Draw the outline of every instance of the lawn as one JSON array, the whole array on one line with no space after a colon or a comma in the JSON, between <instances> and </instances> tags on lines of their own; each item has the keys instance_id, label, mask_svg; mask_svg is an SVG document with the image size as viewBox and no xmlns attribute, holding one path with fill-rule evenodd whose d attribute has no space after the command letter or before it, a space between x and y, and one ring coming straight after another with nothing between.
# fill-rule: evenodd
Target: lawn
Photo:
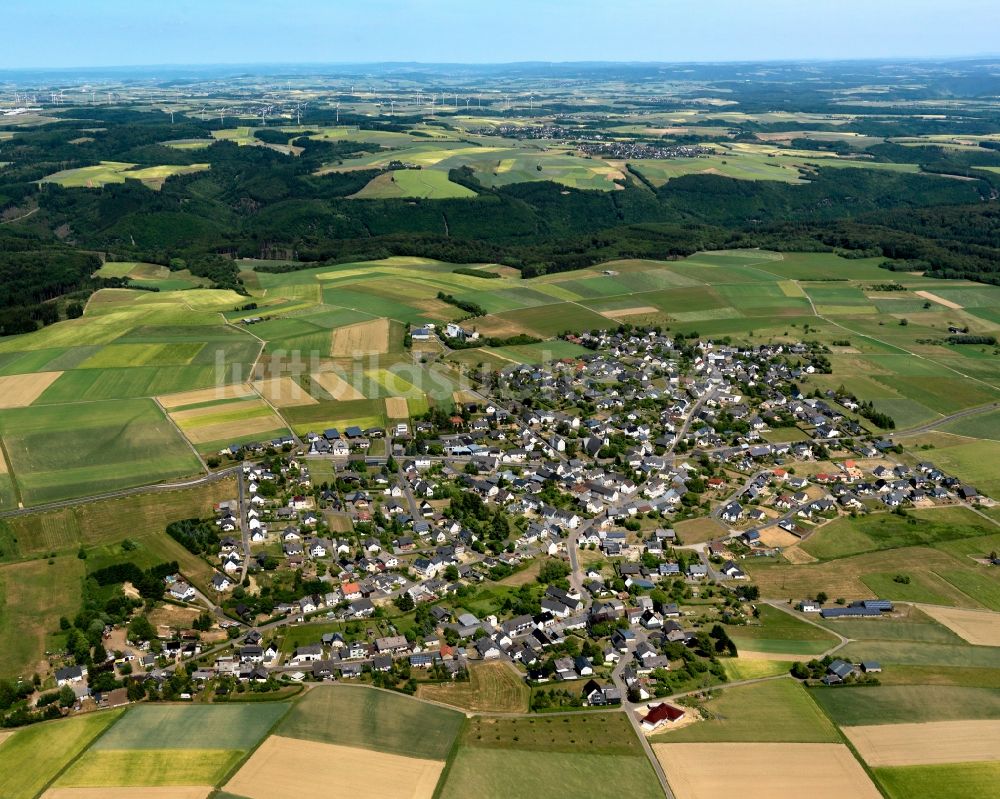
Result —
<instances>
[{"instance_id":1,"label":"lawn","mask_svg":"<svg viewBox=\"0 0 1000 799\"><path fill-rule=\"evenodd\" d=\"M356 746L410 757L443 760L447 758L464 719L462 714L398 694L369 688L347 686L323 687L313 689L297 702L275 731L278 735L347 746Z\"/></svg>"},{"instance_id":2,"label":"lawn","mask_svg":"<svg viewBox=\"0 0 1000 799\"><path fill-rule=\"evenodd\" d=\"M0 745L0 795L6 799L33 799L109 725L119 717L121 711L109 711L89 714L74 718L42 723L19 730Z\"/></svg>"},{"instance_id":3,"label":"lawn","mask_svg":"<svg viewBox=\"0 0 1000 799\"><path fill-rule=\"evenodd\" d=\"M790 612L786 612L767 605L760 604L758 608L760 615L758 623L750 626L725 626L726 631L736 644L738 649L769 653L808 654L820 654L838 643L838 638L824 630L797 617Z\"/></svg>"},{"instance_id":4,"label":"lawn","mask_svg":"<svg viewBox=\"0 0 1000 799\"><path fill-rule=\"evenodd\" d=\"M1000 779L1000 760L994 761L937 765L878 768L873 770L875 777L890 799L911 799L924 796L940 799L965 799L995 795Z\"/></svg>"},{"instance_id":5,"label":"lawn","mask_svg":"<svg viewBox=\"0 0 1000 799\"><path fill-rule=\"evenodd\" d=\"M64 554L53 559L52 566L44 559L0 566L0 678L20 676L30 677L34 671L44 672L40 665L49 647L50 636L59 630L59 620L61 616L73 617L79 607L84 565L75 555Z\"/></svg>"},{"instance_id":6,"label":"lawn","mask_svg":"<svg viewBox=\"0 0 1000 799\"><path fill-rule=\"evenodd\" d=\"M94 746L95 750L246 750L253 748L290 708L287 702L215 705L192 705L146 704L131 708Z\"/></svg>"},{"instance_id":7,"label":"lawn","mask_svg":"<svg viewBox=\"0 0 1000 799\"><path fill-rule=\"evenodd\" d=\"M26 505L36 504L89 495L198 473L202 470L198 459L152 400L122 400L76 406L71 409L58 406L38 406L0 411L0 429L16 480Z\"/></svg>"},{"instance_id":8,"label":"lawn","mask_svg":"<svg viewBox=\"0 0 1000 799\"><path fill-rule=\"evenodd\" d=\"M1000 719L1000 690L988 688L933 685L881 685L876 687L836 688L810 688L811 696L838 726L849 726L975 719Z\"/></svg>"},{"instance_id":9,"label":"lawn","mask_svg":"<svg viewBox=\"0 0 1000 799\"><path fill-rule=\"evenodd\" d=\"M788 678L722 689L715 697L699 706L705 720L676 730L669 730L656 736L654 741L664 743L693 742L766 742L837 743L840 739L836 729L812 700L808 691L795 680Z\"/></svg>"},{"instance_id":10,"label":"lawn","mask_svg":"<svg viewBox=\"0 0 1000 799\"><path fill-rule=\"evenodd\" d=\"M422 684L418 690L418 697L455 706L459 708L476 712L528 712L529 689L518 673L506 663L470 663L469 681L438 684Z\"/></svg>"}]
</instances>

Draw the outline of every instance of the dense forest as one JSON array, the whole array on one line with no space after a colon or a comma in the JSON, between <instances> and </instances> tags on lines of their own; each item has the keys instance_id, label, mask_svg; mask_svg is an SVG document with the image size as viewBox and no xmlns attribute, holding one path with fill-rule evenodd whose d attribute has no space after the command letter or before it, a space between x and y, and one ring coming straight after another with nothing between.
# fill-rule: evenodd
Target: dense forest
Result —
<instances>
[{"instance_id":1,"label":"dense forest","mask_svg":"<svg viewBox=\"0 0 1000 799\"><path fill-rule=\"evenodd\" d=\"M451 171L450 179L476 192L474 197L442 200L350 200L379 170L316 174L319 168L373 148L357 142L310 140L306 132L291 133L265 128L255 132L261 141L297 147L298 156L221 141L198 151L165 147L161 141L205 137L220 124L184 118L170 126L164 115L111 108L89 108L84 123L67 110L65 120L22 130L3 144L0 187L0 335L23 332L66 315L66 298L83 297L106 282L92 278L102 259L145 261L188 270L220 287L243 291L234 257L279 258L271 270L296 269L297 264L362 260L403 254L431 257L456 263L499 262L519 269L525 277L574 269L621 257L672 258L708 248L761 246L782 250L832 250L851 256L882 256L890 269L919 269L934 277L962 277L1000 284L1000 150L993 148L906 147L881 141L865 149L865 157L876 163L917 163L918 172L872 169L817 168L805 184L737 180L710 174L681 176L658 188L630 173L619 192L579 190L544 181L486 188L467 167ZM156 191L133 179L96 189L63 188L40 179L57 171L97 164L105 160L151 165L210 164L209 170L171 177ZM928 124L922 115L887 123L859 120L855 127L867 135L913 135ZM356 120L370 129L404 129L406 121ZM751 139L770 126L748 123L740 135ZM836 148L840 145L801 139L795 146ZM318 111L308 124L323 124L328 113ZM980 121L974 127L996 129L997 120ZM770 88L780 96L783 83Z\"/></svg>"}]
</instances>

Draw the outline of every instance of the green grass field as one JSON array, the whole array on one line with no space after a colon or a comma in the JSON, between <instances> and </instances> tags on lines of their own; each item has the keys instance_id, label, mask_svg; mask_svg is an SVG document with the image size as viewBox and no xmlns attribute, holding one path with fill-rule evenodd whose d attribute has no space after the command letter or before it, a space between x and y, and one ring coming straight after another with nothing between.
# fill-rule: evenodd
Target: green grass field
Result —
<instances>
[{"instance_id":1,"label":"green grass field","mask_svg":"<svg viewBox=\"0 0 1000 799\"><path fill-rule=\"evenodd\" d=\"M52 636L58 632L60 616L72 617L78 609L85 565L74 555L63 554L53 559L51 566L45 559L0 566L0 677L22 676L29 677L36 669L43 674L44 669L37 666L43 659Z\"/></svg>"},{"instance_id":2,"label":"green grass field","mask_svg":"<svg viewBox=\"0 0 1000 799\"><path fill-rule=\"evenodd\" d=\"M134 164L104 161L97 165L61 171L44 178L42 182L55 183L65 188L99 188L108 184L123 183L128 179L139 180L150 188L159 189L167 178L173 175L186 174L207 170L210 164L197 164L185 166L166 165L150 167L138 167Z\"/></svg>"},{"instance_id":3,"label":"green grass field","mask_svg":"<svg viewBox=\"0 0 1000 799\"><path fill-rule=\"evenodd\" d=\"M985 797L995 794L997 786L1000 782L1000 760L996 761L873 769L876 779L890 799L913 799L913 797L932 796L936 799L968 799L972 797Z\"/></svg>"},{"instance_id":4,"label":"green grass field","mask_svg":"<svg viewBox=\"0 0 1000 799\"><path fill-rule=\"evenodd\" d=\"M443 799L465 799L472 795L486 799L535 799L542 796L553 799L577 799L581 796L602 794L633 797L637 799L660 799L663 794L650 764L645 757L592 754L586 750L576 753L494 749L474 747L461 747L451 764L439 795Z\"/></svg>"},{"instance_id":5,"label":"green grass field","mask_svg":"<svg viewBox=\"0 0 1000 799\"><path fill-rule=\"evenodd\" d=\"M0 411L0 429L18 485L26 504L34 504L94 494L197 473L202 470L199 461L152 400L123 400L84 406L81 414L71 414L62 406L40 406Z\"/></svg>"},{"instance_id":6,"label":"green grass field","mask_svg":"<svg viewBox=\"0 0 1000 799\"><path fill-rule=\"evenodd\" d=\"M116 750L92 747L64 773L59 778L56 785L60 787L95 787L118 786L139 788L149 786L213 786L236 766L245 753L238 750L212 749L185 749L181 748Z\"/></svg>"},{"instance_id":7,"label":"green grass field","mask_svg":"<svg viewBox=\"0 0 1000 799\"><path fill-rule=\"evenodd\" d=\"M862 686L850 689L830 688L810 688L810 695L838 726L845 726L926 722L971 719L1000 719L1000 690L987 688L931 685L881 685L873 687Z\"/></svg>"},{"instance_id":8,"label":"green grass field","mask_svg":"<svg viewBox=\"0 0 1000 799\"><path fill-rule=\"evenodd\" d=\"M473 197L476 193L464 186L451 182L446 173L429 169L412 170L408 169L391 171L375 178L353 197L360 199L415 198L434 199Z\"/></svg>"},{"instance_id":9,"label":"green grass field","mask_svg":"<svg viewBox=\"0 0 1000 799\"><path fill-rule=\"evenodd\" d=\"M463 722L463 714L393 693L361 687L324 687L313 689L296 703L274 732L279 735L340 745L367 748L410 757L446 760Z\"/></svg>"},{"instance_id":10,"label":"green grass field","mask_svg":"<svg viewBox=\"0 0 1000 799\"><path fill-rule=\"evenodd\" d=\"M836 729L812 700L808 691L795 681L789 678L723 689L713 698L701 705L704 721L657 735L653 740L666 743L683 742L751 742L837 743L840 739Z\"/></svg>"},{"instance_id":11,"label":"green grass field","mask_svg":"<svg viewBox=\"0 0 1000 799\"><path fill-rule=\"evenodd\" d=\"M121 711L108 711L89 714L71 719L42 723L19 730L0 745L0 795L7 799L33 799L109 725L119 717Z\"/></svg>"},{"instance_id":12,"label":"green grass field","mask_svg":"<svg viewBox=\"0 0 1000 799\"><path fill-rule=\"evenodd\" d=\"M624 715L619 713L556 714L525 718L476 716L469 720L461 737L458 752L447 770L441 797L463 797L473 793L494 797L531 798L541 796L571 799L584 791L643 797L663 796L652 769L636 736Z\"/></svg>"},{"instance_id":13,"label":"green grass field","mask_svg":"<svg viewBox=\"0 0 1000 799\"><path fill-rule=\"evenodd\" d=\"M820 654L838 643L836 637L813 625L791 614L767 605L759 605L760 619L758 624L751 626L726 626L726 631L736 644L738 649L770 653L807 654Z\"/></svg>"},{"instance_id":14,"label":"green grass field","mask_svg":"<svg viewBox=\"0 0 1000 799\"><path fill-rule=\"evenodd\" d=\"M908 510L906 517L891 513L876 513L855 518L842 517L824 526L801 544L801 548L820 560L828 560L869 551L935 544L963 538L973 538L997 532L995 528L967 508L955 507L924 510Z\"/></svg>"},{"instance_id":15,"label":"green grass field","mask_svg":"<svg viewBox=\"0 0 1000 799\"><path fill-rule=\"evenodd\" d=\"M290 708L286 702L214 705L140 705L130 709L94 746L94 750L247 750L253 748Z\"/></svg>"}]
</instances>

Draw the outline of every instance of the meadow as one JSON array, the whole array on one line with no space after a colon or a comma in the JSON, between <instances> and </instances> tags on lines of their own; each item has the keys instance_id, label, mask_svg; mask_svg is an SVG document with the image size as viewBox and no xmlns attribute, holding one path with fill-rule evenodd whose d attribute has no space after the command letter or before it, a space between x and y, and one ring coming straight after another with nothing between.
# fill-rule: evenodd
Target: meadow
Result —
<instances>
[{"instance_id":1,"label":"meadow","mask_svg":"<svg viewBox=\"0 0 1000 799\"><path fill-rule=\"evenodd\" d=\"M989 762L960 763L941 765L926 765L878 768L874 770L875 777L890 799L909 799L914 796L931 795L940 799L965 799L969 797L990 795L1000 780L1000 760Z\"/></svg>"},{"instance_id":2,"label":"meadow","mask_svg":"<svg viewBox=\"0 0 1000 799\"><path fill-rule=\"evenodd\" d=\"M54 183L66 188L100 188L111 183L124 183L127 179L138 180L153 189L160 189L164 181L173 175L188 174L209 169L210 164L196 164L184 166L166 165L147 167L140 167L135 164L109 161L104 161L97 165L66 170L58 172L43 178L42 183Z\"/></svg>"},{"instance_id":3,"label":"meadow","mask_svg":"<svg viewBox=\"0 0 1000 799\"><path fill-rule=\"evenodd\" d=\"M446 760L463 722L461 713L421 702L398 694L367 688L348 686L322 686L312 690L296 703L275 730L275 734L286 737L350 747L360 747L408 757L435 760Z\"/></svg>"},{"instance_id":4,"label":"meadow","mask_svg":"<svg viewBox=\"0 0 1000 799\"><path fill-rule=\"evenodd\" d=\"M988 688L916 684L912 685L885 685L845 690L834 688L815 688L809 690L810 696L838 726L850 726L1000 718L1000 690Z\"/></svg>"},{"instance_id":5,"label":"meadow","mask_svg":"<svg viewBox=\"0 0 1000 799\"><path fill-rule=\"evenodd\" d=\"M528 709L529 690L520 676L507 663L480 663L470 665L468 683L421 684L418 689L418 698L444 703L466 710L482 713L499 712L526 713Z\"/></svg>"},{"instance_id":6,"label":"meadow","mask_svg":"<svg viewBox=\"0 0 1000 799\"><path fill-rule=\"evenodd\" d=\"M85 413L75 416L67 413L63 406L38 406L0 411L0 431L21 496L28 505L95 494L197 473L202 468L197 458L151 399L110 401L86 406Z\"/></svg>"},{"instance_id":7,"label":"meadow","mask_svg":"<svg viewBox=\"0 0 1000 799\"><path fill-rule=\"evenodd\" d=\"M726 626L726 631L736 644L739 651L747 650L752 652L798 654L819 654L836 645L839 641L836 637L788 612L762 604L757 606L760 616L752 624L737 626Z\"/></svg>"},{"instance_id":8,"label":"meadow","mask_svg":"<svg viewBox=\"0 0 1000 799\"><path fill-rule=\"evenodd\" d=\"M534 797L542 795L569 799L583 792L611 792L650 798L662 795L653 771L627 719L620 713L548 715L536 718L521 718L476 716L469 720L459 742L458 750L445 774L441 797L466 797L471 791L490 797Z\"/></svg>"},{"instance_id":9,"label":"meadow","mask_svg":"<svg viewBox=\"0 0 1000 799\"><path fill-rule=\"evenodd\" d=\"M654 736L652 740L659 743L756 741L761 742L833 743L840 741L837 730L813 701L810 693L797 682L789 678L727 688L698 707L704 720L676 730L667 730Z\"/></svg>"}]
</instances>

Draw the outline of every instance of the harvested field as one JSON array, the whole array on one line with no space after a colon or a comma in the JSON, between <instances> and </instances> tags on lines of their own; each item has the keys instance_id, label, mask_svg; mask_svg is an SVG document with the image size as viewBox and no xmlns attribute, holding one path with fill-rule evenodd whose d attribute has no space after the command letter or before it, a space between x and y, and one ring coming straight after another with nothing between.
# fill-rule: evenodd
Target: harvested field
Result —
<instances>
[{"instance_id":1,"label":"harvested field","mask_svg":"<svg viewBox=\"0 0 1000 799\"><path fill-rule=\"evenodd\" d=\"M389 344L389 321L386 317L339 328L334 331L332 338L331 353L332 357L351 357L387 353Z\"/></svg>"},{"instance_id":2,"label":"harvested field","mask_svg":"<svg viewBox=\"0 0 1000 799\"><path fill-rule=\"evenodd\" d=\"M43 794L42 799L207 799L214 789L210 786L181 786L167 787L87 787L53 788Z\"/></svg>"},{"instance_id":3,"label":"harvested field","mask_svg":"<svg viewBox=\"0 0 1000 799\"><path fill-rule=\"evenodd\" d=\"M252 799L284 799L292 794L299 799L337 799L364 795L387 799L431 799L444 765L443 761L425 760L336 745L272 736L266 740L226 786L225 790ZM378 775L377 790L373 790L372 774Z\"/></svg>"},{"instance_id":4,"label":"harvested field","mask_svg":"<svg viewBox=\"0 0 1000 799\"><path fill-rule=\"evenodd\" d=\"M367 399L362 393L335 372L316 372L311 375L312 381L326 391L333 399L342 401L361 400Z\"/></svg>"},{"instance_id":5,"label":"harvested field","mask_svg":"<svg viewBox=\"0 0 1000 799\"><path fill-rule=\"evenodd\" d=\"M792 547L799 543L800 539L796 536L776 526L772 526L760 530L760 540L766 547L776 547L787 548Z\"/></svg>"},{"instance_id":6,"label":"harvested field","mask_svg":"<svg viewBox=\"0 0 1000 799\"><path fill-rule=\"evenodd\" d=\"M842 729L863 759L871 766L905 766L1000 760L1000 720L965 720L847 727Z\"/></svg>"},{"instance_id":7,"label":"harvested field","mask_svg":"<svg viewBox=\"0 0 1000 799\"><path fill-rule=\"evenodd\" d=\"M817 558L803 550L798 546L794 546L783 550L782 554L788 562L797 565L817 562Z\"/></svg>"},{"instance_id":8,"label":"harvested field","mask_svg":"<svg viewBox=\"0 0 1000 799\"><path fill-rule=\"evenodd\" d=\"M659 314L660 310L652 306L637 306L635 307L604 311L600 312L602 316L612 319L637 315Z\"/></svg>"},{"instance_id":9,"label":"harvested field","mask_svg":"<svg viewBox=\"0 0 1000 799\"><path fill-rule=\"evenodd\" d=\"M939 304L950 309L957 310L961 310L962 306L959 304L943 298L928 291L922 290L914 291L914 294L922 298Z\"/></svg>"},{"instance_id":10,"label":"harvested field","mask_svg":"<svg viewBox=\"0 0 1000 799\"><path fill-rule=\"evenodd\" d=\"M157 398L162 407L168 410L198 404L227 400L240 399L252 396L254 393L251 387L245 384L236 384L178 393L162 396Z\"/></svg>"},{"instance_id":11,"label":"harvested field","mask_svg":"<svg viewBox=\"0 0 1000 799\"><path fill-rule=\"evenodd\" d=\"M256 381L253 385L257 392L274 405L278 407L290 407L317 404L317 400L311 396L297 383L291 377L279 377Z\"/></svg>"},{"instance_id":12,"label":"harvested field","mask_svg":"<svg viewBox=\"0 0 1000 799\"><path fill-rule=\"evenodd\" d=\"M835 744L728 743L722 744L694 744L654 744L653 749L665 771L677 799L729 799L736 794L743 799L801 799L804 795L814 799L839 799L848 795L854 799L880 799L881 795L846 746Z\"/></svg>"},{"instance_id":13,"label":"harvested field","mask_svg":"<svg viewBox=\"0 0 1000 799\"><path fill-rule=\"evenodd\" d=\"M971 644L983 646L1000 646L1000 613L989 611L970 610L927 605L919 605L921 610L936 621L946 626Z\"/></svg>"},{"instance_id":14,"label":"harvested field","mask_svg":"<svg viewBox=\"0 0 1000 799\"><path fill-rule=\"evenodd\" d=\"M437 685L421 685L418 690L418 698L444 703L476 712L528 712L529 690L520 676L509 664L502 662L470 664L470 680L466 683L448 683Z\"/></svg>"},{"instance_id":15,"label":"harvested field","mask_svg":"<svg viewBox=\"0 0 1000 799\"><path fill-rule=\"evenodd\" d=\"M393 419L403 419L408 418L409 414L407 399L400 397L391 397L385 399L387 417Z\"/></svg>"},{"instance_id":16,"label":"harvested field","mask_svg":"<svg viewBox=\"0 0 1000 799\"><path fill-rule=\"evenodd\" d=\"M232 420L193 428L189 428L184 431L187 438L195 445L216 441L226 441L238 437L263 433L283 429L285 425L280 418L272 413L262 417Z\"/></svg>"},{"instance_id":17,"label":"harvested field","mask_svg":"<svg viewBox=\"0 0 1000 799\"><path fill-rule=\"evenodd\" d=\"M57 379L64 373L60 371L52 371L0 377L0 408L18 408L30 405Z\"/></svg>"}]
</instances>

